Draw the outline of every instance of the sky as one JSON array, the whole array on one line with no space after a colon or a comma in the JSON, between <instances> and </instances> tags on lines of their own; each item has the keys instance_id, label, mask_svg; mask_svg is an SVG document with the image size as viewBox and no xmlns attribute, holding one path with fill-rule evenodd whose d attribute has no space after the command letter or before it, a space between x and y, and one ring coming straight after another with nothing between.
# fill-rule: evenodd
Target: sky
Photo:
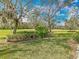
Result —
<instances>
[{"instance_id":1,"label":"sky","mask_svg":"<svg viewBox=\"0 0 79 59\"><path fill-rule=\"evenodd\" d=\"M58 12L56 14L55 18L58 23L58 25L61 24L59 25L64 25L64 23L68 18L69 20L71 16L76 14L74 13L76 12L74 12L70 14L68 13L71 11L73 10L71 9L75 9L79 10L79 0L73 0L75 1L71 2L71 4L63 8ZM42 8L41 4L41 1L39 0L33 0L33 5L38 7L41 6ZM45 8L47 8L46 6Z\"/></svg>"},{"instance_id":2,"label":"sky","mask_svg":"<svg viewBox=\"0 0 79 59\"><path fill-rule=\"evenodd\" d=\"M59 11L57 12L54 18L56 19L56 20L60 25L64 25L64 21L65 21L71 17L71 15L75 14L76 13L69 14L69 10L70 11L73 9L71 8L78 9L79 9L79 0L74 0L70 5L63 8ZM32 0L32 3L30 3L29 6L28 4L29 8L35 7L42 8L46 8L48 7L44 7L41 3L42 3L41 0ZM24 6L29 0L22 0ZM4 8L3 7L1 3L0 4L0 9ZM47 0L46 1L44 0L47 6ZM12 1L15 3L15 0ZM31 7L30 5L31 4ZM44 11L44 10L43 9L43 11Z\"/></svg>"},{"instance_id":3,"label":"sky","mask_svg":"<svg viewBox=\"0 0 79 59\"><path fill-rule=\"evenodd\" d=\"M56 17L56 19L60 23L60 25L64 25L64 22L67 20L70 19L71 16L73 15L74 16L77 13L75 12L76 10L79 10L79 1L78 0L74 0L74 2L68 6L67 6L63 8L57 14L55 17ZM74 8L74 12L72 12L70 13L70 11L73 11ZM70 13L70 14L69 13ZM59 25L59 24L58 25Z\"/></svg>"}]
</instances>

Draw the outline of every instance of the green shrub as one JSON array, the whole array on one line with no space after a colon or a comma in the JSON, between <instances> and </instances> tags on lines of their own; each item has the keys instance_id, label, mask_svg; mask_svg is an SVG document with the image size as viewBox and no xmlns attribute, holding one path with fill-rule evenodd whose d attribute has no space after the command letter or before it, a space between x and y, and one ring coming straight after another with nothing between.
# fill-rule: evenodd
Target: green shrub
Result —
<instances>
[{"instance_id":1,"label":"green shrub","mask_svg":"<svg viewBox=\"0 0 79 59\"><path fill-rule=\"evenodd\" d=\"M74 40L76 40L79 44L79 33L76 33L74 36Z\"/></svg>"},{"instance_id":2,"label":"green shrub","mask_svg":"<svg viewBox=\"0 0 79 59\"><path fill-rule=\"evenodd\" d=\"M46 27L42 26L36 26L35 31L36 29L36 33L39 37L43 37L47 36L48 32L48 29Z\"/></svg>"}]
</instances>

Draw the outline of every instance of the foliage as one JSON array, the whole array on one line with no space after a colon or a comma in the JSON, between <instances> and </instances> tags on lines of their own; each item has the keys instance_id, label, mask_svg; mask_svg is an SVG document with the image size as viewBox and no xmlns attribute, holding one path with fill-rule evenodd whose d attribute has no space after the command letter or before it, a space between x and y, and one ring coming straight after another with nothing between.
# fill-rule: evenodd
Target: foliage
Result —
<instances>
[{"instance_id":1,"label":"foliage","mask_svg":"<svg viewBox=\"0 0 79 59\"><path fill-rule=\"evenodd\" d=\"M74 40L76 40L79 44L79 32L77 32L74 36Z\"/></svg>"},{"instance_id":2,"label":"foliage","mask_svg":"<svg viewBox=\"0 0 79 59\"><path fill-rule=\"evenodd\" d=\"M36 29L36 34L40 36L41 37L45 37L48 33L48 29L46 27L42 26L38 26L40 25L36 26L35 31Z\"/></svg>"}]
</instances>

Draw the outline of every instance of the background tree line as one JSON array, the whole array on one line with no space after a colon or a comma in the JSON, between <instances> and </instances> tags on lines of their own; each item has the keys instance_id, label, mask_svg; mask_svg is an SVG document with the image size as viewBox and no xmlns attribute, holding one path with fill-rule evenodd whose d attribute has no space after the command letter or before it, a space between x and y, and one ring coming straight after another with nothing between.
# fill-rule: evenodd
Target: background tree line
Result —
<instances>
[{"instance_id":1,"label":"background tree line","mask_svg":"<svg viewBox=\"0 0 79 59\"><path fill-rule=\"evenodd\" d=\"M50 33L52 28L53 29L57 27L56 24L55 19L54 21L54 17L59 10L64 7L70 4L73 0L66 0L68 1L60 0L51 0L45 1L47 0L41 0L42 3L40 4L48 6L47 7L47 8L46 10L44 6L43 10L44 8L46 11L46 13L44 14L41 9L42 8L33 7L29 8L28 4L29 5L32 6L32 4L33 0L28 0L30 1L24 0L27 1L25 5L22 3L22 0L15 0L15 3L13 3L13 0L0 0L0 3L4 4L2 5L4 6L0 12L0 27L3 28L8 28L13 29L13 33L15 34L16 33L16 29L19 28L35 28L38 24L46 26L49 30ZM28 21L29 20L31 21L27 23L23 22L22 21L22 17L26 17ZM68 21L65 23L69 25L68 23L70 22ZM47 2L47 4L45 3L43 2ZM53 7L51 6L56 5Z\"/></svg>"}]
</instances>

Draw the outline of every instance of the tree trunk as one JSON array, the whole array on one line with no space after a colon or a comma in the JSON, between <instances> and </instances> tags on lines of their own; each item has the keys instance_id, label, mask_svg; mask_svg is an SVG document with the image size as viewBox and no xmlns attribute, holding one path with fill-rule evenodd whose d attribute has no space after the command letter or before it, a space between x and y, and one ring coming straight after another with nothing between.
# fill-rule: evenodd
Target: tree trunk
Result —
<instances>
[{"instance_id":1,"label":"tree trunk","mask_svg":"<svg viewBox=\"0 0 79 59\"><path fill-rule=\"evenodd\" d=\"M51 17L52 16L48 15L48 26L49 34L51 31Z\"/></svg>"},{"instance_id":2,"label":"tree trunk","mask_svg":"<svg viewBox=\"0 0 79 59\"><path fill-rule=\"evenodd\" d=\"M51 20L49 18L48 23L49 32L51 32Z\"/></svg>"},{"instance_id":3,"label":"tree trunk","mask_svg":"<svg viewBox=\"0 0 79 59\"><path fill-rule=\"evenodd\" d=\"M13 32L13 34L16 34L16 27L14 27Z\"/></svg>"},{"instance_id":4,"label":"tree trunk","mask_svg":"<svg viewBox=\"0 0 79 59\"><path fill-rule=\"evenodd\" d=\"M18 20L16 20L15 23L13 30L13 34L16 34L18 24Z\"/></svg>"}]
</instances>

